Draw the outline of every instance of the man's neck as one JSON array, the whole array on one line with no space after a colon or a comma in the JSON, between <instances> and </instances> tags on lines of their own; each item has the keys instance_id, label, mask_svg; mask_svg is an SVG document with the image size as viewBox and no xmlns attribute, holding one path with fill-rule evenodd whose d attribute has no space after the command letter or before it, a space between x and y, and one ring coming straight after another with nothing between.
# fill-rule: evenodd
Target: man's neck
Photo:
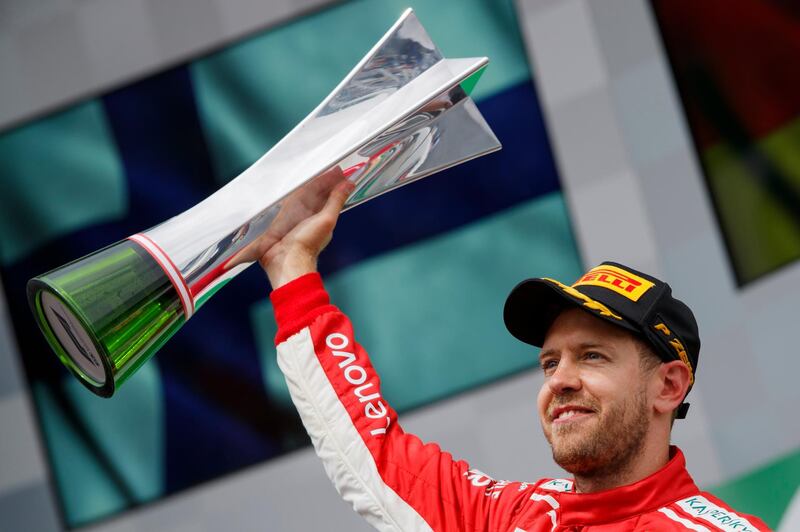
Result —
<instances>
[{"instance_id":1,"label":"man's neck","mask_svg":"<svg viewBox=\"0 0 800 532\"><path fill-rule=\"evenodd\" d=\"M669 460L669 447L662 443L653 448L644 447L639 454L626 464L615 465L609 470L599 470L589 475L575 475L575 492L580 493L594 493L629 485L639 481L653 474L665 466Z\"/></svg>"}]
</instances>

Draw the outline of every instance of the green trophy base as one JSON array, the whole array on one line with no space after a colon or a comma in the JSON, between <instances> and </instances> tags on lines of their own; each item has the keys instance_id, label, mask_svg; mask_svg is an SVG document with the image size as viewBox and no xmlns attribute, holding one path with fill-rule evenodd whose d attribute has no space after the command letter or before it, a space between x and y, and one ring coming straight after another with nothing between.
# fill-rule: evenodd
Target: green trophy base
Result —
<instances>
[{"instance_id":1,"label":"green trophy base","mask_svg":"<svg viewBox=\"0 0 800 532\"><path fill-rule=\"evenodd\" d=\"M157 351L184 323L185 316L178 293L158 263L139 245L129 240L124 240L29 281L27 288L29 302L40 328L51 346L68 369L89 389L100 396L107 397Z\"/></svg>"}]
</instances>

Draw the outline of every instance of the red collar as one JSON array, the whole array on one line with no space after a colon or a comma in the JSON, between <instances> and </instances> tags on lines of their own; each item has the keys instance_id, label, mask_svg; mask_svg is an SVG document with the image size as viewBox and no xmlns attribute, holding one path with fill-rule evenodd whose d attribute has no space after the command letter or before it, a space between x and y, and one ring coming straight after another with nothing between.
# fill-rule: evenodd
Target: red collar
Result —
<instances>
[{"instance_id":1,"label":"red collar","mask_svg":"<svg viewBox=\"0 0 800 532\"><path fill-rule=\"evenodd\" d=\"M583 494L564 492L558 494L560 509L559 524L570 525L620 521L638 515L654 511L671 503L698 493L698 489L685 467L685 457L678 447L670 446L671 459L665 466L653 474L633 484L595 493Z\"/></svg>"}]
</instances>

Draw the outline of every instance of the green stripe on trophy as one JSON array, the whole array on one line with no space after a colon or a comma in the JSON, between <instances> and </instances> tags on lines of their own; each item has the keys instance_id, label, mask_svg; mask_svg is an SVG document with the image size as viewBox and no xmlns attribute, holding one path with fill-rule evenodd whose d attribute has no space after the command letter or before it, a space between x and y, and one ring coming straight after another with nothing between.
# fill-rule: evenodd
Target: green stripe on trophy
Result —
<instances>
[{"instance_id":1,"label":"green stripe on trophy","mask_svg":"<svg viewBox=\"0 0 800 532\"><path fill-rule=\"evenodd\" d=\"M481 78L486 70L486 66L478 70L465 79L461 84L461 87L467 95L471 95L476 86L478 82Z\"/></svg>"}]
</instances>

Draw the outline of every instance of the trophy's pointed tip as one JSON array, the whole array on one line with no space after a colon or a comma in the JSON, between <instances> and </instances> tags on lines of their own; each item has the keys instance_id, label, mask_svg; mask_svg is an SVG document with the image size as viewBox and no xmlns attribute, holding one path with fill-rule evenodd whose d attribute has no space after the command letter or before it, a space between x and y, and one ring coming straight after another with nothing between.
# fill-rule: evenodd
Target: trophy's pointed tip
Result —
<instances>
[{"instance_id":1,"label":"trophy's pointed tip","mask_svg":"<svg viewBox=\"0 0 800 532\"><path fill-rule=\"evenodd\" d=\"M402 24L410 19L414 19L418 20L415 13L413 8L407 7L401 14L397 20L395 24Z\"/></svg>"}]
</instances>

